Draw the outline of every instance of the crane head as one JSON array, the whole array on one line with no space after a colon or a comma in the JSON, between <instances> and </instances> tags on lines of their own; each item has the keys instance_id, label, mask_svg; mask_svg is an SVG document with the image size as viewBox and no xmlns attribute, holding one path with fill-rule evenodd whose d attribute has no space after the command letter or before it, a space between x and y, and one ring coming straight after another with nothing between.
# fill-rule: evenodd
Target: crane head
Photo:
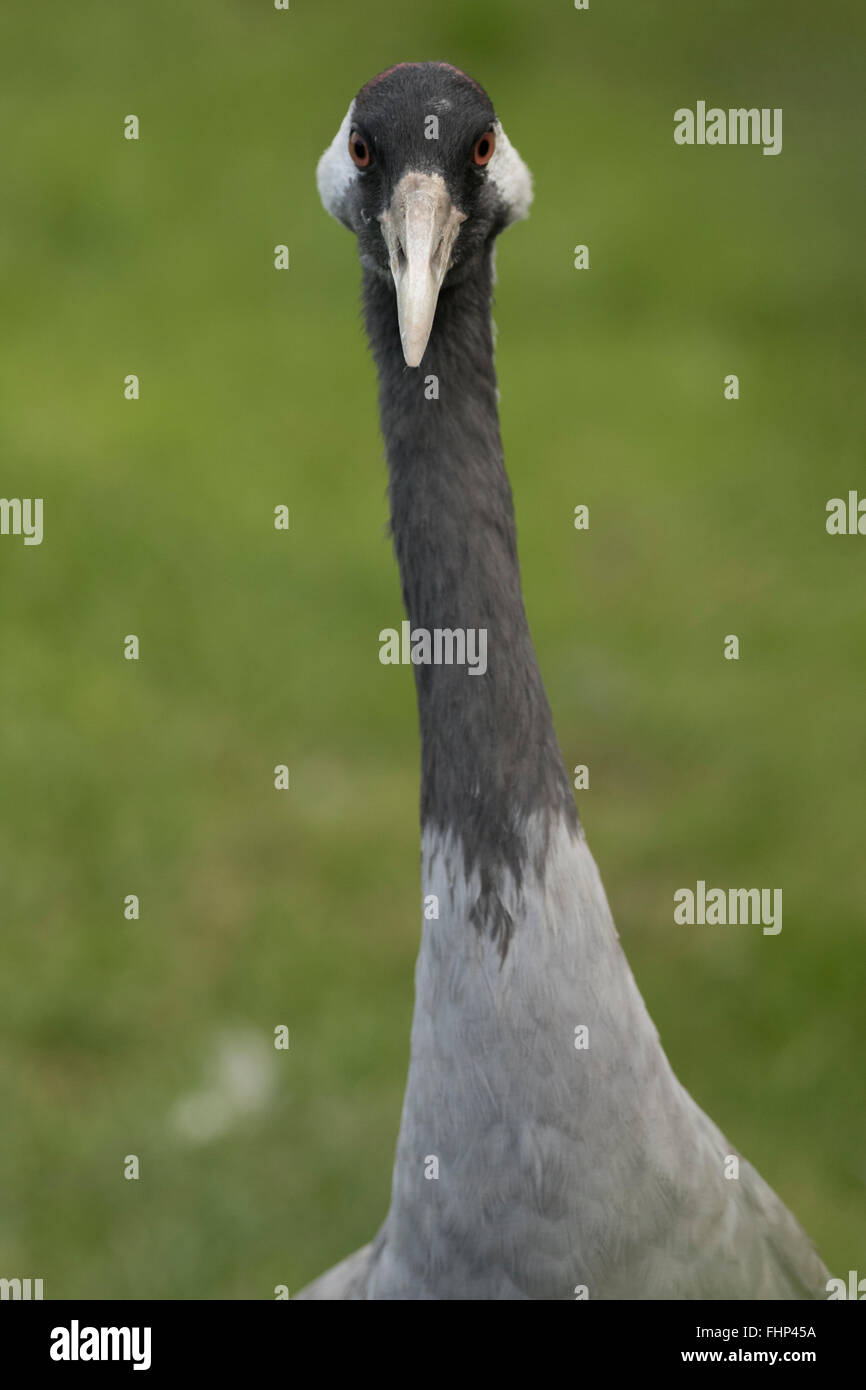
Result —
<instances>
[{"instance_id":1,"label":"crane head","mask_svg":"<svg viewBox=\"0 0 866 1390\"><path fill-rule=\"evenodd\" d=\"M393 283L401 342L407 366L419 367L431 332L441 290L481 270L481 258L499 232L510 223L527 216L532 197L531 174L503 130L486 93L475 81L447 63L402 63L369 80L354 98L335 138L318 162L318 192L327 211L356 234L363 268Z\"/></svg>"}]
</instances>

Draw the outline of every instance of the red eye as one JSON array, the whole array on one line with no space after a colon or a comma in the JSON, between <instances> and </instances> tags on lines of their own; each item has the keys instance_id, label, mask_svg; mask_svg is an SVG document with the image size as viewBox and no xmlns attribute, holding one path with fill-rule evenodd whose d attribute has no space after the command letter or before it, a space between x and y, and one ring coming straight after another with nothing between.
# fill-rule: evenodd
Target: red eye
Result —
<instances>
[{"instance_id":1,"label":"red eye","mask_svg":"<svg viewBox=\"0 0 866 1390\"><path fill-rule=\"evenodd\" d=\"M356 131L352 131L349 140L349 153L356 166L363 169L368 167L372 161L372 154L369 146L362 136Z\"/></svg>"},{"instance_id":2,"label":"red eye","mask_svg":"<svg viewBox=\"0 0 866 1390\"><path fill-rule=\"evenodd\" d=\"M482 167L488 164L494 152L495 146L495 137L493 131L488 131L477 140L474 146L473 153L473 161L476 166Z\"/></svg>"}]
</instances>

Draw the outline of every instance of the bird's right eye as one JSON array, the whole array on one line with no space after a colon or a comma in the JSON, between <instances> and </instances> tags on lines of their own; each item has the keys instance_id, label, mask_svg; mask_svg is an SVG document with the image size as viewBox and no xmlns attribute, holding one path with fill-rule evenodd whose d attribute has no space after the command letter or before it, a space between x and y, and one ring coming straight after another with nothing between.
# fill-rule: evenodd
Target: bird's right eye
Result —
<instances>
[{"instance_id":1,"label":"bird's right eye","mask_svg":"<svg viewBox=\"0 0 866 1390\"><path fill-rule=\"evenodd\" d=\"M372 161L372 155L368 142L356 131L352 131L349 138L349 153L355 165L362 169L369 167Z\"/></svg>"}]
</instances>

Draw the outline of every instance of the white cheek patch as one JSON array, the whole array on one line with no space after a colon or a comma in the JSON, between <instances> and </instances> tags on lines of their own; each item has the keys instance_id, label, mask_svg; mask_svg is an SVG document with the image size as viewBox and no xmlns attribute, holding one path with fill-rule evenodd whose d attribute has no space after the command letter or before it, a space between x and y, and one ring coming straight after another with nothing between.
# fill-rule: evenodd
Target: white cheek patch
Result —
<instances>
[{"instance_id":1,"label":"white cheek patch","mask_svg":"<svg viewBox=\"0 0 866 1390\"><path fill-rule=\"evenodd\" d=\"M488 179L492 180L508 213L508 223L527 218L533 195L532 178L529 170L503 130L498 120L494 126L496 140L495 149L487 167Z\"/></svg>"},{"instance_id":2,"label":"white cheek patch","mask_svg":"<svg viewBox=\"0 0 866 1390\"><path fill-rule=\"evenodd\" d=\"M345 216L346 196L358 173L349 153L349 137L352 129L354 106L353 100L332 143L325 151L318 162L316 175L319 194L325 209L337 220L348 226Z\"/></svg>"}]
</instances>

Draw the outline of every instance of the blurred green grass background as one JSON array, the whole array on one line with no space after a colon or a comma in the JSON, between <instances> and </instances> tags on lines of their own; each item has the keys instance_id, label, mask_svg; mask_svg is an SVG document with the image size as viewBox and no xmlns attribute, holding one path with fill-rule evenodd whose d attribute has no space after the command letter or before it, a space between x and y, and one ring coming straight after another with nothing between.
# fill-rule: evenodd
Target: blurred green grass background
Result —
<instances>
[{"instance_id":1,"label":"blurred green grass background","mask_svg":"<svg viewBox=\"0 0 866 1390\"><path fill-rule=\"evenodd\" d=\"M862 116L864 13L845 3L593 4L585 14L562 2L294 3L280 14L265 0L95 2L9 8L0 19L0 98L6 136L0 247L5 284L0 401L3 495L45 497L44 545L0 539L0 1115L0 1276L44 1277L46 1297L258 1298L299 1285L372 1236L385 1213L406 1063L419 918L416 725L411 674L379 665L377 633L403 616L386 519L374 376L360 328L356 247L318 205L314 166L362 81L395 61L442 57L485 84L537 181L533 217L501 239L496 313L504 443L515 494L527 604L566 762L592 769L580 808L630 961L680 1079L797 1213L834 1273L866 1269L866 1110L863 1085L864 903L864 541L824 534L826 499L864 488ZM292 1030L265 1102L196 1144L171 1118L200 1088L220 1037L269 1039L280 1022ZM675 929L671 894L696 882L784 888L784 931ZM784 150L675 148L673 110L696 102L784 108ZM722 661L726 633L741 636L740 663ZM121 659L125 634L140 635L140 663ZM141 921L123 920L125 894L141 894ZM272 768L291 766L291 792L273 790ZM591 530L573 531L576 503L591 505ZM725 403L721 382L738 372L742 399ZM288 535L271 526L276 504L292 508ZM586 242L592 269L576 273L571 248ZM126 1154L141 1157L141 1181L123 1181ZM121 138L127 113L141 118L139 143ZM140 375L141 401L124 401L123 378ZM286 242L292 269L274 271L273 246Z\"/></svg>"}]
</instances>

